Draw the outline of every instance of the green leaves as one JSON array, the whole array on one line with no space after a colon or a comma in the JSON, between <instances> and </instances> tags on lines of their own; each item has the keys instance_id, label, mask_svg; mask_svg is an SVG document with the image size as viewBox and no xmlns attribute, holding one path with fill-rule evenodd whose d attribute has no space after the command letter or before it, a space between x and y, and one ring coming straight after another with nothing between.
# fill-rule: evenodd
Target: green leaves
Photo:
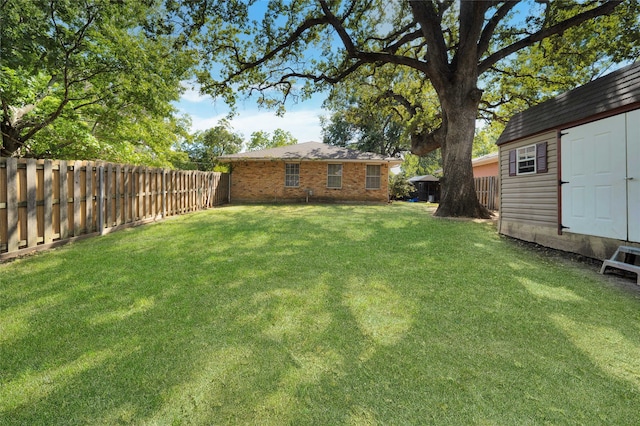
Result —
<instances>
[{"instance_id":1,"label":"green leaves","mask_svg":"<svg viewBox=\"0 0 640 426\"><path fill-rule=\"evenodd\" d=\"M0 6L4 22L0 30L0 51L3 67L0 71L0 94L3 142L1 154L40 157L53 155L62 158L115 160L123 159L169 166L170 147L176 144L182 132L171 103L179 98L182 88L180 82L187 78L195 62L189 49L178 49L175 35L158 33L152 35L143 30L160 9L158 3L127 0L116 2L106 0L87 2L28 0L5 0Z\"/></svg>"},{"instance_id":2,"label":"green leaves","mask_svg":"<svg viewBox=\"0 0 640 426\"><path fill-rule=\"evenodd\" d=\"M298 141L290 132L280 129L275 129L272 135L268 132L264 131L257 131L252 133L247 148L248 151L252 151L271 148L296 144Z\"/></svg>"},{"instance_id":3,"label":"green leaves","mask_svg":"<svg viewBox=\"0 0 640 426\"><path fill-rule=\"evenodd\" d=\"M215 170L218 165L217 160L217 156L232 154L240 152L242 148L243 142L242 136L233 132L229 122L226 120L221 120L216 127L207 130L196 134L194 138L193 142L183 144L182 149L189 154L189 164L182 167L185 168L207 171Z\"/></svg>"}]
</instances>

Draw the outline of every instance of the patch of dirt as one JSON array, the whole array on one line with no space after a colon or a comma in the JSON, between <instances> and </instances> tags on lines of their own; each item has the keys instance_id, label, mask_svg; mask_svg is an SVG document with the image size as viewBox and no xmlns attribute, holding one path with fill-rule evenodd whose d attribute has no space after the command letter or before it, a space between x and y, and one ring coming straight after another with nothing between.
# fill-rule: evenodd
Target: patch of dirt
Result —
<instances>
[{"instance_id":1,"label":"patch of dirt","mask_svg":"<svg viewBox=\"0 0 640 426\"><path fill-rule=\"evenodd\" d=\"M624 271L608 268L605 274L599 274L603 261L578 254L563 251L543 246L538 244L517 239L502 235L501 238L505 238L513 244L531 251L578 271L586 277L599 280L609 287L615 288L625 292L631 294L640 299L640 285L636 284L636 274Z\"/></svg>"}]
</instances>

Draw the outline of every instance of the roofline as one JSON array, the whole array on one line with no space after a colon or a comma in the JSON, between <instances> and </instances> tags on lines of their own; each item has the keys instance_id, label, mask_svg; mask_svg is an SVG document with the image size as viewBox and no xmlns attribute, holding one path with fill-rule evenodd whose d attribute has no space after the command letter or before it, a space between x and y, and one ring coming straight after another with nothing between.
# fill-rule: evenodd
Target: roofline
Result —
<instances>
[{"instance_id":1,"label":"roofline","mask_svg":"<svg viewBox=\"0 0 640 426\"><path fill-rule=\"evenodd\" d=\"M635 102L637 103L630 104L610 110L581 119L548 128L516 139L508 140L499 143L495 143L498 147L538 136L542 134L566 129L589 123L624 113L640 109L640 102Z\"/></svg>"},{"instance_id":2,"label":"roofline","mask_svg":"<svg viewBox=\"0 0 640 426\"><path fill-rule=\"evenodd\" d=\"M556 129L567 128L635 109L640 101L640 60L614 71L531 107L512 116L504 130L496 141L497 145L513 142Z\"/></svg>"},{"instance_id":3,"label":"roofline","mask_svg":"<svg viewBox=\"0 0 640 426\"><path fill-rule=\"evenodd\" d=\"M494 153L484 155L486 156L479 157L476 159L472 159L472 166L478 166L493 163L497 163L498 161L498 153L496 152ZM486 157L488 158L483 158Z\"/></svg>"},{"instance_id":4,"label":"roofline","mask_svg":"<svg viewBox=\"0 0 640 426\"><path fill-rule=\"evenodd\" d=\"M272 162L288 162L292 163L299 162L315 162L338 163L379 163L398 164L402 164L403 161L399 159L339 159L341 158L333 159L320 159L298 158L284 158L262 157L254 157L232 158L218 157L219 161L224 163L265 161Z\"/></svg>"}]
</instances>

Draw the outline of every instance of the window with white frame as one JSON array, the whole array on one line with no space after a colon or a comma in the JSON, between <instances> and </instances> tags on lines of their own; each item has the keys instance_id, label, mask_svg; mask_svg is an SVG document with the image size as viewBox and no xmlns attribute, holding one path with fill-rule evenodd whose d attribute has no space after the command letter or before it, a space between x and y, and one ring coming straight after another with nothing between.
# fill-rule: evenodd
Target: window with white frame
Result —
<instances>
[{"instance_id":1,"label":"window with white frame","mask_svg":"<svg viewBox=\"0 0 640 426\"><path fill-rule=\"evenodd\" d=\"M366 165L366 184L365 189L380 189L381 185L381 165Z\"/></svg>"},{"instance_id":2,"label":"window with white frame","mask_svg":"<svg viewBox=\"0 0 640 426\"><path fill-rule=\"evenodd\" d=\"M532 145L526 146L517 149L517 175L536 173L536 144Z\"/></svg>"},{"instance_id":3,"label":"window with white frame","mask_svg":"<svg viewBox=\"0 0 640 426\"><path fill-rule=\"evenodd\" d=\"M342 184L342 164L328 164L327 175L327 188L341 188Z\"/></svg>"},{"instance_id":4,"label":"window with white frame","mask_svg":"<svg viewBox=\"0 0 640 426\"><path fill-rule=\"evenodd\" d=\"M299 185L300 168L300 164L296 163L285 163L285 187L298 187Z\"/></svg>"}]
</instances>

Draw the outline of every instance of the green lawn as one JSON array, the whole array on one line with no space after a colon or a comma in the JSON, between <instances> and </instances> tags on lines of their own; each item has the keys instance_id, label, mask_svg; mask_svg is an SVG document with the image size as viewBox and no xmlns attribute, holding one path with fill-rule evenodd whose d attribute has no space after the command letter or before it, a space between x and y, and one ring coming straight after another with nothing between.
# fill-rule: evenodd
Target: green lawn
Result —
<instances>
[{"instance_id":1,"label":"green lawn","mask_svg":"<svg viewBox=\"0 0 640 426\"><path fill-rule=\"evenodd\" d=\"M568 267L498 236L492 224L435 219L423 204L395 204L382 206L233 206L197 213L88 240L0 266L0 425L80 424L311 424L315 425L468 424L496 425L583 424L640 424L640 296L620 290L582 264Z\"/></svg>"}]
</instances>

